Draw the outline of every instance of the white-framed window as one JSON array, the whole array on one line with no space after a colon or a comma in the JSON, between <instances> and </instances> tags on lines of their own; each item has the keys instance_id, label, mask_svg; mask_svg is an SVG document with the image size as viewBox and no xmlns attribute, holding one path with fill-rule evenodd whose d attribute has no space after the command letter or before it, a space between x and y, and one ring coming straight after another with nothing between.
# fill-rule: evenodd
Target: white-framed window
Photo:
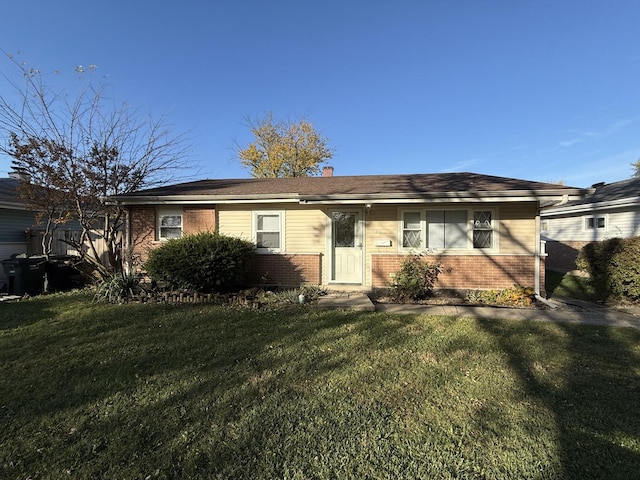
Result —
<instances>
[{"instance_id":1,"label":"white-framed window","mask_svg":"<svg viewBox=\"0 0 640 480\"><path fill-rule=\"evenodd\" d=\"M183 228L182 222L183 216L181 207L159 207L157 210L157 236L158 240L165 241L171 239L182 238Z\"/></svg>"},{"instance_id":2,"label":"white-framed window","mask_svg":"<svg viewBox=\"0 0 640 480\"><path fill-rule=\"evenodd\" d=\"M493 230L492 211L488 210L479 210L473 212L473 249L489 249L493 248Z\"/></svg>"},{"instance_id":3,"label":"white-framed window","mask_svg":"<svg viewBox=\"0 0 640 480\"><path fill-rule=\"evenodd\" d=\"M541 231L544 232L548 232L549 230L549 222L548 220L544 220L540 222L541 226Z\"/></svg>"},{"instance_id":4,"label":"white-framed window","mask_svg":"<svg viewBox=\"0 0 640 480\"><path fill-rule=\"evenodd\" d=\"M467 210L428 210L426 213L426 248L442 250L445 249L464 249L468 248L468 214Z\"/></svg>"},{"instance_id":5,"label":"white-framed window","mask_svg":"<svg viewBox=\"0 0 640 480\"><path fill-rule=\"evenodd\" d=\"M281 211L255 211L253 214L253 238L258 252L284 252L284 213Z\"/></svg>"},{"instance_id":6,"label":"white-framed window","mask_svg":"<svg viewBox=\"0 0 640 480\"><path fill-rule=\"evenodd\" d=\"M404 211L402 219L402 248L408 248L417 249L422 246L422 215L420 211Z\"/></svg>"},{"instance_id":7,"label":"white-framed window","mask_svg":"<svg viewBox=\"0 0 640 480\"><path fill-rule=\"evenodd\" d=\"M438 251L455 250L490 249L496 249L496 241L494 229L495 209L483 209L473 210L452 208L448 209L400 210L399 232L401 240L401 249L408 250L434 250Z\"/></svg>"},{"instance_id":8,"label":"white-framed window","mask_svg":"<svg viewBox=\"0 0 640 480\"><path fill-rule=\"evenodd\" d=\"M606 228L606 216L588 216L584 218L584 230L597 230Z\"/></svg>"}]
</instances>

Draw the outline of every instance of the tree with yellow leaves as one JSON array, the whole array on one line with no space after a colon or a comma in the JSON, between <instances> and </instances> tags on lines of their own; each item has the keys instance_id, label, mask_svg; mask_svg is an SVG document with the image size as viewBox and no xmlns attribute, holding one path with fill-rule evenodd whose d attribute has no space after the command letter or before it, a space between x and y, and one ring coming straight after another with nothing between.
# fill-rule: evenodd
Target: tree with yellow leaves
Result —
<instances>
[{"instance_id":1,"label":"tree with yellow leaves","mask_svg":"<svg viewBox=\"0 0 640 480\"><path fill-rule=\"evenodd\" d=\"M255 121L247 120L251 132L254 136L254 140L245 148L238 147L237 153L240 163L251 171L251 175L256 178L299 177L317 175L321 173L321 165L333 157L333 151L328 145L328 139L322 136L316 131L311 123L303 117L297 122L275 120L272 113L268 112L263 118Z\"/></svg>"}]
</instances>

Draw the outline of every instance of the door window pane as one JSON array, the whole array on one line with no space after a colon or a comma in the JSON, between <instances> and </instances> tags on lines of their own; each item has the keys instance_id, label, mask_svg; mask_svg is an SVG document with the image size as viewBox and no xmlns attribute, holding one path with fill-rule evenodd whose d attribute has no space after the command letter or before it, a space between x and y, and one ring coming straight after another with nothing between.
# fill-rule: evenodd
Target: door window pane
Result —
<instances>
[{"instance_id":1,"label":"door window pane","mask_svg":"<svg viewBox=\"0 0 640 480\"><path fill-rule=\"evenodd\" d=\"M332 215L334 247L355 247L355 241L356 215L353 213L337 212L333 212Z\"/></svg>"}]
</instances>

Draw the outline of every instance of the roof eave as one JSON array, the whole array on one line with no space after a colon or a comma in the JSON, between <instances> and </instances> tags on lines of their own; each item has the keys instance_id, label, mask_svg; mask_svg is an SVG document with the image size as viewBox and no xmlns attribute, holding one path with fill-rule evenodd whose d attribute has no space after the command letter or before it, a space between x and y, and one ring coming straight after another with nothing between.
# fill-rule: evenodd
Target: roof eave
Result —
<instances>
[{"instance_id":1,"label":"roof eave","mask_svg":"<svg viewBox=\"0 0 640 480\"><path fill-rule=\"evenodd\" d=\"M543 201L563 199L580 199L584 197L585 191L580 189L568 190L525 190L441 192L385 193L363 194L324 194L301 195L296 193L278 194L225 195L206 194L202 195L160 195L140 196L136 195L111 197L105 198L105 202L109 204L129 205L214 204L255 203L303 203L307 204L338 203L342 204L349 203L414 203L427 201L434 202L492 202Z\"/></svg>"},{"instance_id":2,"label":"roof eave","mask_svg":"<svg viewBox=\"0 0 640 480\"><path fill-rule=\"evenodd\" d=\"M562 205L545 207L540 214L546 216L553 216L571 213L591 212L604 209L617 208L636 207L640 206L640 197L633 197L618 200L598 202L581 203L577 205L572 205L564 206Z\"/></svg>"},{"instance_id":3,"label":"roof eave","mask_svg":"<svg viewBox=\"0 0 640 480\"><path fill-rule=\"evenodd\" d=\"M127 196L107 197L103 200L108 204L129 205L167 205L178 204L182 205L203 204L247 203L299 203L299 197L297 194L241 195L164 195L142 196Z\"/></svg>"},{"instance_id":4,"label":"roof eave","mask_svg":"<svg viewBox=\"0 0 640 480\"><path fill-rule=\"evenodd\" d=\"M535 191L523 190L491 191L437 192L373 194L356 194L348 195L340 194L318 195L300 195L300 203L361 203L365 202L386 203L414 203L427 201L434 202L495 202L540 201L557 200L562 198L579 199L584 198L584 192L578 188L570 190L547 190Z\"/></svg>"}]
</instances>

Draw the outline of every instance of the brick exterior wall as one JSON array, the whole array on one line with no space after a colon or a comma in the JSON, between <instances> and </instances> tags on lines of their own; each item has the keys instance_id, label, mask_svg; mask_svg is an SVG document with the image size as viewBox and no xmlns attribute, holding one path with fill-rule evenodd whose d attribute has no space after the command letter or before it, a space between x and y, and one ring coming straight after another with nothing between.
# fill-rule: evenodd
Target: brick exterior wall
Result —
<instances>
[{"instance_id":1,"label":"brick exterior wall","mask_svg":"<svg viewBox=\"0 0 640 480\"><path fill-rule=\"evenodd\" d=\"M211 206L183 206L183 234L193 234L203 232L214 232L216 228L215 214L216 215L215 207Z\"/></svg>"},{"instance_id":2,"label":"brick exterior wall","mask_svg":"<svg viewBox=\"0 0 640 480\"><path fill-rule=\"evenodd\" d=\"M569 241L565 242L551 241L546 241L546 251L548 255L547 260L547 267L551 270L561 272L567 272L577 269L575 262L581 248L589 242L581 241Z\"/></svg>"},{"instance_id":3,"label":"brick exterior wall","mask_svg":"<svg viewBox=\"0 0 640 480\"><path fill-rule=\"evenodd\" d=\"M444 270L439 276L436 285L437 289L503 289L518 285L526 287L535 287L535 258L531 256L503 255L495 256L469 255L460 255L458 256L433 256L425 257L429 262L442 264ZM391 279L390 273L398 271L406 255L372 255L372 288L378 288L386 286ZM544 290L544 262L541 258L541 290Z\"/></svg>"},{"instance_id":4,"label":"brick exterior wall","mask_svg":"<svg viewBox=\"0 0 640 480\"><path fill-rule=\"evenodd\" d=\"M270 285L286 286L313 285L317 285L322 283L322 275L321 268L322 254L257 254L254 258L254 267L251 278L251 283L256 284L266 283Z\"/></svg>"},{"instance_id":5,"label":"brick exterior wall","mask_svg":"<svg viewBox=\"0 0 640 480\"><path fill-rule=\"evenodd\" d=\"M158 246L159 244L156 240L156 206L132 206L128 207L129 212L130 230L130 234L129 243L132 248L133 260L134 266L139 266L147 259L149 250ZM200 232L211 232L215 231L215 207L211 206L183 206L183 230L184 234L192 234Z\"/></svg>"},{"instance_id":6,"label":"brick exterior wall","mask_svg":"<svg viewBox=\"0 0 640 480\"><path fill-rule=\"evenodd\" d=\"M153 248L153 243L156 239L156 210L154 206L131 206L128 208L129 216L129 245L132 249L133 263L133 267L139 267L147 258L149 249Z\"/></svg>"}]
</instances>

